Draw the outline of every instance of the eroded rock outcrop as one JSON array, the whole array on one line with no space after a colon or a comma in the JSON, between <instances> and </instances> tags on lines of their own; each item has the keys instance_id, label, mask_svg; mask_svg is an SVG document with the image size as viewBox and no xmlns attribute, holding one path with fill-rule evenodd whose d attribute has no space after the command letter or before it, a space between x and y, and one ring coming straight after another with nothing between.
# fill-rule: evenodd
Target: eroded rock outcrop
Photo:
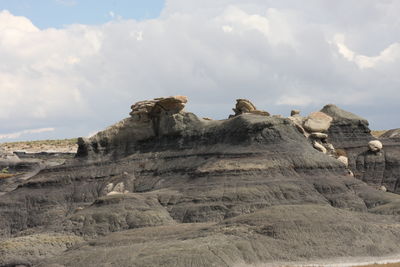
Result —
<instances>
[{"instance_id":1,"label":"eroded rock outcrop","mask_svg":"<svg viewBox=\"0 0 400 267\"><path fill-rule=\"evenodd\" d=\"M329 141L334 145L336 152L340 150L345 152L348 162L349 169L354 173L355 177L377 188L383 186L390 192L400 193L400 143L395 138L391 139L383 136L380 140L375 140L368 126L369 124L367 120L347 111L341 109L334 105L326 105L321 111L331 116L333 120L327 132Z\"/></svg>"},{"instance_id":2,"label":"eroded rock outcrop","mask_svg":"<svg viewBox=\"0 0 400 267\"><path fill-rule=\"evenodd\" d=\"M5 150L1 147L0 148L0 161L16 162L20 161L20 160L17 155L16 155Z\"/></svg>"},{"instance_id":3,"label":"eroded rock outcrop","mask_svg":"<svg viewBox=\"0 0 400 267\"><path fill-rule=\"evenodd\" d=\"M181 112L184 108L187 101L187 96L172 96L170 97L156 98L152 100L147 100L138 102L131 106L132 110L130 114L134 119L145 122L150 121L155 117L159 116L162 113L166 113L173 114Z\"/></svg>"},{"instance_id":4,"label":"eroded rock outcrop","mask_svg":"<svg viewBox=\"0 0 400 267\"><path fill-rule=\"evenodd\" d=\"M335 148L347 148L359 146L365 146L370 140L374 139L370 133L371 132L368 126L369 124L367 120L352 113L339 108L335 105L330 104L323 107L322 112L328 115L333 119L329 128L327 132L330 138L330 143L331 141Z\"/></svg>"},{"instance_id":5,"label":"eroded rock outcrop","mask_svg":"<svg viewBox=\"0 0 400 267\"><path fill-rule=\"evenodd\" d=\"M370 255L372 250L378 255L400 252L399 219L393 215L400 214L400 197L367 185L362 178L356 179L349 174L344 157L348 157L349 168L356 165L357 154L346 147L339 150L330 145L330 139L340 140L330 128L341 126L340 118L327 114L333 118L329 129L303 128L306 118L301 118L299 113L292 114L304 131L302 134L291 119L257 113L255 107L246 105L235 108L241 113L227 120L205 120L183 110L185 100L173 97L140 102L132 106L132 115L88 139L80 139L77 157L63 165L46 168L11 192L0 197L0 237L11 241L19 235L49 232L61 232L67 236L79 236L89 240L66 251L54 250L54 257L47 259L30 257L30 264L40 266L62 265L67 266L211 266L234 266L242 263L251 264L351 256ZM368 150L368 140L362 147L367 153L365 157L360 157L360 172L372 171L367 162L384 160L387 172L390 146L385 145L378 154ZM323 154L313 147L314 143L322 146ZM349 129L336 128L342 133ZM327 118L319 113L316 118Z\"/></svg>"}]
</instances>

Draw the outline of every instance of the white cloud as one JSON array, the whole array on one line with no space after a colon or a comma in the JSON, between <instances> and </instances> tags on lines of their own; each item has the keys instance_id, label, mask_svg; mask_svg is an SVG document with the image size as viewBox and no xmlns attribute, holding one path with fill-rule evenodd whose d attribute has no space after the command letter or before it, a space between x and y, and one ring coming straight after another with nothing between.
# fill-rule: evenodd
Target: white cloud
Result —
<instances>
[{"instance_id":1,"label":"white cloud","mask_svg":"<svg viewBox=\"0 0 400 267\"><path fill-rule=\"evenodd\" d=\"M398 72L400 65L400 27L396 11L400 6L398 1L367 1L343 0L326 3L316 0L310 0L310 5L305 5L296 0L251 0L247 1L231 0L214 1L168 0L160 18L141 21L117 19L103 25L71 25L61 29L38 29L27 18L15 16L6 11L0 12L0 121L6 132L16 132L28 128L40 128L46 125L53 125L57 129L53 134L70 135L82 135L110 124L128 115L130 106L133 102L154 97L178 94L188 95L190 99L187 109L205 117L226 118L238 97L253 99L258 107L269 111L285 113L292 105L315 109L327 103L334 103L349 106L354 112L385 109L394 114L398 111L400 79ZM385 127L400 126L400 119L393 118ZM384 113L377 122L384 125L387 117ZM359 6L350 14L347 7L351 4Z\"/></svg>"},{"instance_id":2,"label":"white cloud","mask_svg":"<svg viewBox=\"0 0 400 267\"><path fill-rule=\"evenodd\" d=\"M348 61L353 62L361 69L369 68L373 68L380 64L395 62L400 60L400 43L394 43L380 52L378 56L368 56L356 53L350 49L345 45L345 38L343 34L336 34L334 37L335 43L338 47L339 51Z\"/></svg>"},{"instance_id":3,"label":"white cloud","mask_svg":"<svg viewBox=\"0 0 400 267\"><path fill-rule=\"evenodd\" d=\"M38 129L29 129L17 132L5 134L0 134L0 139L13 139L18 138L25 135L35 134L49 132L55 131L55 128L40 128Z\"/></svg>"}]
</instances>

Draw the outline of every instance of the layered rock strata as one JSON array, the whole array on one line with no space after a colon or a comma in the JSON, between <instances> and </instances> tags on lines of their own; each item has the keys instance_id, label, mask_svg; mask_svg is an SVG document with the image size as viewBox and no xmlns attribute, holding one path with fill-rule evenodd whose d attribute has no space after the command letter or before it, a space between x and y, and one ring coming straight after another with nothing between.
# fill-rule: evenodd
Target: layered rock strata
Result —
<instances>
[{"instance_id":1,"label":"layered rock strata","mask_svg":"<svg viewBox=\"0 0 400 267\"><path fill-rule=\"evenodd\" d=\"M80 139L76 158L60 166L48 167L22 184L15 190L0 197L0 234L5 243L0 243L0 259L11 259L24 254L20 251L1 250L1 245L19 241L18 236L26 236L21 242L26 245L38 234L62 233L66 243L46 248L46 259L26 255L23 262L40 266L232 266L239 264L254 264L350 256L382 255L400 253L400 237L398 216L400 212L400 196L378 190L351 176L342 161L314 149L312 142L299 131L290 119L246 112L226 120L205 120L183 110L184 102L172 96L161 109L156 104L158 100L133 105L131 116L88 139ZM325 132L307 132L310 138L339 140L336 136L331 136L329 127ZM60 251L59 247L68 247L68 251ZM388 150L384 143L383 151ZM12 264L4 260L3 264Z\"/></svg>"}]
</instances>

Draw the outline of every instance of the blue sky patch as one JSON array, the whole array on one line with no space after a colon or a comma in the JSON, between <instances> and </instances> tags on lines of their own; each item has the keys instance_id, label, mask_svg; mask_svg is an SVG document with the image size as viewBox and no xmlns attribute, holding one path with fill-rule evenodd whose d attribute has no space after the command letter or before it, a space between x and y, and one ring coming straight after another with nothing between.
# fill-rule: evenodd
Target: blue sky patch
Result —
<instances>
[{"instance_id":1,"label":"blue sky patch","mask_svg":"<svg viewBox=\"0 0 400 267\"><path fill-rule=\"evenodd\" d=\"M30 19L34 25L42 29L53 27L56 28L61 28L66 25L73 24L99 24L107 22L114 19L130 19L141 20L155 18L159 16L164 6L164 1L162 0L72 0L0 0L0 10L8 10L13 14L19 16L24 16Z\"/></svg>"}]
</instances>

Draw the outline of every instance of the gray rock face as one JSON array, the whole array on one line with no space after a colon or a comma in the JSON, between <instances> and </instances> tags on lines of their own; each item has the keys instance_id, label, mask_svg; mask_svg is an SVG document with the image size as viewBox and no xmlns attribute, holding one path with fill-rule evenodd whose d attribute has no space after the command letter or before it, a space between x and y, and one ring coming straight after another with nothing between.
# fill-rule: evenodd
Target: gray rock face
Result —
<instances>
[{"instance_id":1,"label":"gray rock face","mask_svg":"<svg viewBox=\"0 0 400 267\"><path fill-rule=\"evenodd\" d=\"M343 110L334 105L327 105L320 111L330 115L333 119L332 124L328 131L329 141L333 143L335 147L346 152L348 159L349 168L354 172L355 177L375 187L385 186L389 192L400 193L400 141L384 137L379 140L374 141L374 137L370 133L369 125L368 121L358 116ZM373 148L368 145L372 142ZM381 147L383 142L383 150Z\"/></svg>"},{"instance_id":2,"label":"gray rock face","mask_svg":"<svg viewBox=\"0 0 400 267\"><path fill-rule=\"evenodd\" d=\"M371 140L374 139L370 133L371 132L368 126L369 124L367 120L347 111L341 109L334 105L331 104L326 106L320 111L326 114L333 118L333 120L327 132L330 140L336 148L348 148L352 147L363 146Z\"/></svg>"},{"instance_id":3,"label":"gray rock face","mask_svg":"<svg viewBox=\"0 0 400 267\"><path fill-rule=\"evenodd\" d=\"M400 252L400 237L398 216L400 212L400 196L384 192L367 185L361 175L357 179L349 175L345 165L336 159L317 151L289 119L246 113L221 121L204 120L182 110L178 112L160 112L146 121L129 117L88 139L80 139L77 156L63 165L46 168L11 192L0 197L0 237L11 241L18 237L50 232L82 237L85 241L65 251L54 250L48 258L31 257L22 250L13 253L38 266L131 266L234 266L238 264L249 264L337 257L391 254ZM386 145L381 154L357 154L359 173L371 173L370 162L385 162L384 172L388 170L388 152L391 147ZM367 141L363 147L367 152ZM11 264L6 259L3 264Z\"/></svg>"}]
</instances>

